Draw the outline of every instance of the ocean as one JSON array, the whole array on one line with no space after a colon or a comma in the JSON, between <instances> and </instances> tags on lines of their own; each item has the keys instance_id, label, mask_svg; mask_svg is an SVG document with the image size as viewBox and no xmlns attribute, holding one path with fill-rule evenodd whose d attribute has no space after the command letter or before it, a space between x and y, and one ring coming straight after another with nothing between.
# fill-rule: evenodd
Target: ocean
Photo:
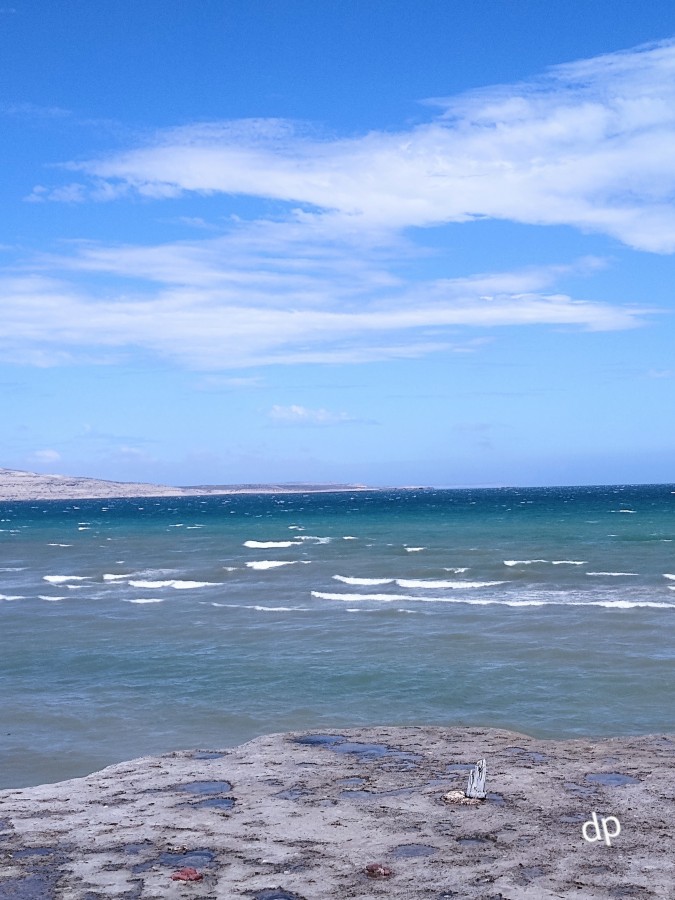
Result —
<instances>
[{"instance_id":1,"label":"ocean","mask_svg":"<svg viewBox=\"0 0 675 900\"><path fill-rule=\"evenodd\" d=\"M554 738L675 732L675 485L379 491L57 502L8 502L0 504L0 787L20 787L82 775L123 759L188 747L223 748L269 732L385 724L491 725Z\"/></svg>"}]
</instances>

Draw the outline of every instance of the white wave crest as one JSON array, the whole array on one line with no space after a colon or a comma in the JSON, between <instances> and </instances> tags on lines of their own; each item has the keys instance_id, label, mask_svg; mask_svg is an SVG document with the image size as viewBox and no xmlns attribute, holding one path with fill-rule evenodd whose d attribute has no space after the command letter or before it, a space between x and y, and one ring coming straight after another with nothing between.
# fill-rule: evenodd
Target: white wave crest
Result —
<instances>
[{"instance_id":1,"label":"white wave crest","mask_svg":"<svg viewBox=\"0 0 675 900\"><path fill-rule=\"evenodd\" d=\"M104 581L110 582L124 580L132 578L134 573L118 574L105 573L102 577Z\"/></svg>"},{"instance_id":2,"label":"white wave crest","mask_svg":"<svg viewBox=\"0 0 675 900\"><path fill-rule=\"evenodd\" d=\"M553 560L552 563L554 565L571 565L578 566L585 565L587 561L567 560Z\"/></svg>"},{"instance_id":3,"label":"white wave crest","mask_svg":"<svg viewBox=\"0 0 675 900\"><path fill-rule=\"evenodd\" d=\"M293 560L289 561L267 560L257 561L247 562L245 566L257 570L264 570L286 566L297 564L310 564L310 560Z\"/></svg>"},{"instance_id":4,"label":"white wave crest","mask_svg":"<svg viewBox=\"0 0 675 900\"><path fill-rule=\"evenodd\" d=\"M164 602L164 598L142 598L128 599L124 598L124 602L135 604L149 604L160 603Z\"/></svg>"},{"instance_id":5,"label":"white wave crest","mask_svg":"<svg viewBox=\"0 0 675 900\"><path fill-rule=\"evenodd\" d=\"M664 573L663 577L669 580L674 580L675 582L675 574Z\"/></svg>"},{"instance_id":6,"label":"white wave crest","mask_svg":"<svg viewBox=\"0 0 675 900\"><path fill-rule=\"evenodd\" d=\"M639 577L639 573L630 572L600 571L595 571L591 572L586 572L586 575L591 576L599 576L622 577Z\"/></svg>"},{"instance_id":7,"label":"white wave crest","mask_svg":"<svg viewBox=\"0 0 675 900\"><path fill-rule=\"evenodd\" d=\"M72 547L73 545L72 544L62 543L48 543L47 546L58 547L64 548L67 547Z\"/></svg>"},{"instance_id":8,"label":"white wave crest","mask_svg":"<svg viewBox=\"0 0 675 900\"><path fill-rule=\"evenodd\" d=\"M348 535L347 536L343 536L342 540L358 540L358 538L354 536Z\"/></svg>"},{"instance_id":9,"label":"white wave crest","mask_svg":"<svg viewBox=\"0 0 675 900\"><path fill-rule=\"evenodd\" d=\"M0 601L12 601L26 599L23 595L8 595L0 594Z\"/></svg>"},{"instance_id":10,"label":"white wave crest","mask_svg":"<svg viewBox=\"0 0 675 900\"><path fill-rule=\"evenodd\" d=\"M300 535L298 539L301 541L312 541L318 544L326 544L332 541L332 537L323 537L311 535Z\"/></svg>"},{"instance_id":11,"label":"white wave crest","mask_svg":"<svg viewBox=\"0 0 675 900\"><path fill-rule=\"evenodd\" d=\"M144 588L157 588L170 587L176 589L192 589L215 585L218 583L210 582L195 581L176 579L157 581L135 580L130 580L129 585L133 587Z\"/></svg>"},{"instance_id":12,"label":"white wave crest","mask_svg":"<svg viewBox=\"0 0 675 900\"><path fill-rule=\"evenodd\" d=\"M549 560L541 559L527 559L525 560L504 560L504 565L511 567L515 566L524 565L531 565L539 563L545 563Z\"/></svg>"},{"instance_id":13,"label":"white wave crest","mask_svg":"<svg viewBox=\"0 0 675 900\"><path fill-rule=\"evenodd\" d=\"M507 583L501 580L493 581L442 580L403 579L397 579L396 583L399 587L408 588L423 588L436 589L440 588L459 589L471 589L494 586Z\"/></svg>"},{"instance_id":14,"label":"white wave crest","mask_svg":"<svg viewBox=\"0 0 675 900\"><path fill-rule=\"evenodd\" d=\"M244 606L244 608L251 609L257 611L285 612L300 611L311 611L306 608L300 607L280 607L256 605Z\"/></svg>"},{"instance_id":15,"label":"white wave crest","mask_svg":"<svg viewBox=\"0 0 675 900\"><path fill-rule=\"evenodd\" d=\"M467 605L521 607L536 607L552 605L556 606L593 607L624 609L643 607L675 610L675 603L668 603L648 601L615 600L599 601L539 600L510 600L444 597L424 598L406 595L380 594L337 594L312 591L311 595L319 599L346 601L371 601L375 602L410 601L433 603L451 603Z\"/></svg>"},{"instance_id":16,"label":"white wave crest","mask_svg":"<svg viewBox=\"0 0 675 900\"><path fill-rule=\"evenodd\" d=\"M374 578L362 578L346 576L334 575L333 579L350 585L361 586L374 586L376 585L393 583L395 579L387 578L382 579Z\"/></svg>"},{"instance_id":17,"label":"white wave crest","mask_svg":"<svg viewBox=\"0 0 675 900\"><path fill-rule=\"evenodd\" d=\"M38 595L38 598L42 600L53 602L66 600L68 598L64 596L58 596Z\"/></svg>"},{"instance_id":18,"label":"white wave crest","mask_svg":"<svg viewBox=\"0 0 675 900\"><path fill-rule=\"evenodd\" d=\"M46 575L42 578L49 583L56 584L61 584L74 581L80 581L89 580L89 576L79 576L71 575L73 576L57 575Z\"/></svg>"},{"instance_id":19,"label":"white wave crest","mask_svg":"<svg viewBox=\"0 0 675 900\"><path fill-rule=\"evenodd\" d=\"M424 550L428 548L424 547L412 547L404 546L404 549L408 552L419 552Z\"/></svg>"},{"instance_id":20,"label":"white wave crest","mask_svg":"<svg viewBox=\"0 0 675 900\"><path fill-rule=\"evenodd\" d=\"M443 567L445 571L451 572L455 574L462 574L468 571L470 567Z\"/></svg>"},{"instance_id":21,"label":"white wave crest","mask_svg":"<svg viewBox=\"0 0 675 900\"><path fill-rule=\"evenodd\" d=\"M248 548L259 549L279 548L283 548L300 545L301 541L264 541L246 540L243 545Z\"/></svg>"}]
</instances>

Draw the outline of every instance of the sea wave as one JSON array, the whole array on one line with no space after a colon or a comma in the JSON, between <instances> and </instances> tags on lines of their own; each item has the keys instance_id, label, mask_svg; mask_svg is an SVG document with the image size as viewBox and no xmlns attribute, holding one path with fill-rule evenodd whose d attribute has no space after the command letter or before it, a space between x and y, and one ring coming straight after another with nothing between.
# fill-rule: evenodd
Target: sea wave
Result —
<instances>
[{"instance_id":1,"label":"sea wave","mask_svg":"<svg viewBox=\"0 0 675 900\"><path fill-rule=\"evenodd\" d=\"M389 578L363 578L347 576L333 575L333 579L350 585L361 586L372 586L393 583L395 579Z\"/></svg>"},{"instance_id":2,"label":"sea wave","mask_svg":"<svg viewBox=\"0 0 675 900\"><path fill-rule=\"evenodd\" d=\"M451 589L471 589L494 586L507 583L503 580L489 581L446 580L403 579L397 579L396 584L400 587L406 588Z\"/></svg>"},{"instance_id":3,"label":"sea wave","mask_svg":"<svg viewBox=\"0 0 675 900\"><path fill-rule=\"evenodd\" d=\"M419 552L424 550L428 548L424 547L413 547L405 546L404 544L404 549L408 552Z\"/></svg>"},{"instance_id":4,"label":"sea wave","mask_svg":"<svg viewBox=\"0 0 675 900\"><path fill-rule=\"evenodd\" d=\"M504 565L511 567L515 566L524 565L531 565L539 563L546 563L549 561L545 559L526 559L524 560L504 560Z\"/></svg>"},{"instance_id":5,"label":"sea wave","mask_svg":"<svg viewBox=\"0 0 675 900\"><path fill-rule=\"evenodd\" d=\"M462 574L468 571L470 567L443 567L443 571L451 572L455 574Z\"/></svg>"},{"instance_id":6,"label":"sea wave","mask_svg":"<svg viewBox=\"0 0 675 900\"><path fill-rule=\"evenodd\" d=\"M124 602L135 604L149 604L160 603L164 602L164 598L137 598L131 599L123 598Z\"/></svg>"},{"instance_id":7,"label":"sea wave","mask_svg":"<svg viewBox=\"0 0 675 900\"><path fill-rule=\"evenodd\" d=\"M255 549L284 548L301 545L301 541L262 541L248 540L243 543L244 547Z\"/></svg>"},{"instance_id":8,"label":"sea wave","mask_svg":"<svg viewBox=\"0 0 675 900\"><path fill-rule=\"evenodd\" d=\"M598 576L621 577L639 577L639 573L630 572L612 571L593 571L584 573L589 576Z\"/></svg>"},{"instance_id":9,"label":"sea wave","mask_svg":"<svg viewBox=\"0 0 675 900\"><path fill-rule=\"evenodd\" d=\"M301 607L281 607L257 605L249 605L242 608L252 609L256 611L261 611L268 612L266 611L279 612L306 611L312 611L307 608Z\"/></svg>"},{"instance_id":10,"label":"sea wave","mask_svg":"<svg viewBox=\"0 0 675 900\"><path fill-rule=\"evenodd\" d=\"M246 566L255 570L266 570L286 566L297 564L310 564L310 560L292 560L288 561L268 560L262 560L260 561L253 561L244 563Z\"/></svg>"},{"instance_id":11,"label":"sea wave","mask_svg":"<svg viewBox=\"0 0 675 900\"><path fill-rule=\"evenodd\" d=\"M136 580L130 580L129 585L133 587L144 588L157 588L170 587L176 589L192 589L215 585L219 583L176 579L156 581Z\"/></svg>"},{"instance_id":12,"label":"sea wave","mask_svg":"<svg viewBox=\"0 0 675 900\"><path fill-rule=\"evenodd\" d=\"M0 601L12 601L26 599L24 595L10 595L0 594Z\"/></svg>"},{"instance_id":13,"label":"sea wave","mask_svg":"<svg viewBox=\"0 0 675 900\"><path fill-rule=\"evenodd\" d=\"M38 598L42 600L53 602L66 600L68 598L65 596L58 596L38 595Z\"/></svg>"},{"instance_id":14,"label":"sea wave","mask_svg":"<svg viewBox=\"0 0 675 900\"><path fill-rule=\"evenodd\" d=\"M64 575L46 575L42 578L49 583L56 584L61 584L74 581L81 581L90 580L90 576L80 576L72 575L68 576Z\"/></svg>"},{"instance_id":15,"label":"sea wave","mask_svg":"<svg viewBox=\"0 0 675 900\"><path fill-rule=\"evenodd\" d=\"M552 565L571 565L578 566L585 565L587 561L569 560L552 560Z\"/></svg>"},{"instance_id":16,"label":"sea wave","mask_svg":"<svg viewBox=\"0 0 675 900\"><path fill-rule=\"evenodd\" d=\"M423 597L407 595L381 594L343 594L312 591L311 594L318 599L346 601L363 601L384 602L401 601L408 602L413 601L431 603L449 603L485 606L491 605L515 607L567 606L582 607L597 607L623 609L639 608L643 607L675 610L675 603L632 600L602 600L586 601L543 599L529 600L463 598L449 597Z\"/></svg>"}]
</instances>

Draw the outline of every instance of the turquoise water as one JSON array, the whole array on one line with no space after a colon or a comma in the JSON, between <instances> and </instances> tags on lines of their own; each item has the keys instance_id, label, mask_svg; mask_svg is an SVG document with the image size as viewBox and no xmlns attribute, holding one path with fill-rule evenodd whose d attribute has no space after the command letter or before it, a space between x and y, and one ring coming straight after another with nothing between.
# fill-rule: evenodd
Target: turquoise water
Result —
<instances>
[{"instance_id":1,"label":"turquoise water","mask_svg":"<svg viewBox=\"0 0 675 900\"><path fill-rule=\"evenodd\" d=\"M301 495L242 495L230 497L0 504L0 786L22 786L84 774L121 759L183 747L230 746L265 732L366 724L477 724L507 727L542 736L605 735L675 731L675 486L395 491Z\"/></svg>"}]
</instances>

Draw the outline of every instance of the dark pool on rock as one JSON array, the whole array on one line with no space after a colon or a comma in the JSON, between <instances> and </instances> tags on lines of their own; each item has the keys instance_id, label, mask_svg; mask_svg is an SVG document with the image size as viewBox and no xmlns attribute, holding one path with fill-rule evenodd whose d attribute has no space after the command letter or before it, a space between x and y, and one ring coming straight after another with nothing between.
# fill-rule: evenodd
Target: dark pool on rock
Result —
<instances>
[{"instance_id":1,"label":"dark pool on rock","mask_svg":"<svg viewBox=\"0 0 675 900\"><path fill-rule=\"evenodd\" d=\"M585 779L590 782L596 784L613 787L639 783L639 779L620 773L598 773L596 774L586 774Z\"/></svg>"}]
</instances>

